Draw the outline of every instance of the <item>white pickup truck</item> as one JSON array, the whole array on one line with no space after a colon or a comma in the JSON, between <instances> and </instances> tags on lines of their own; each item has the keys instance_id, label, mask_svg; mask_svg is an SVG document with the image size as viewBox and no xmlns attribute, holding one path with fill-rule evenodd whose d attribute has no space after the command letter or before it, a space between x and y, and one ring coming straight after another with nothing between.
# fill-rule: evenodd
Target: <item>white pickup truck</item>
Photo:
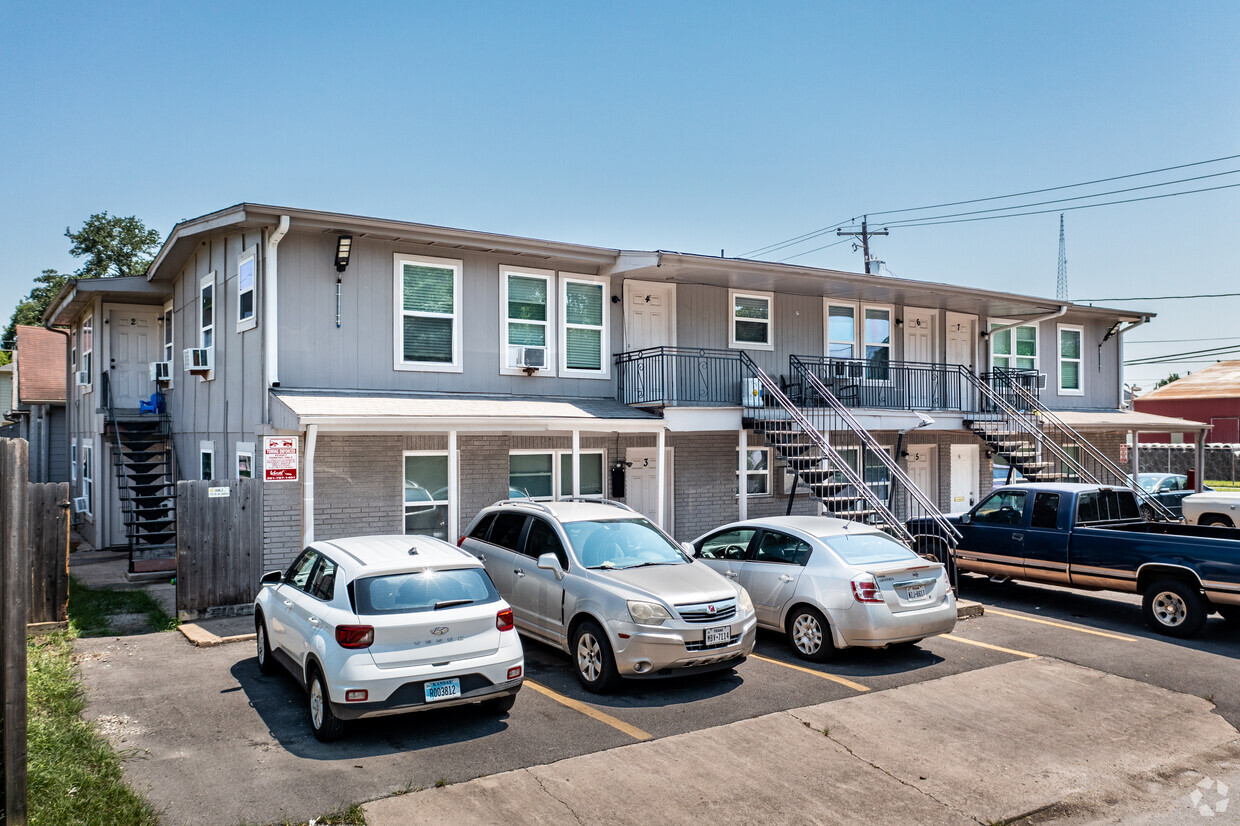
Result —
<instances>
[{"instance_id":1,"label":"white pickup truck","mask_svg":"<svg viewBox=\"0 0 1240 826\"><path fill-rule=\"evenodd\" d=\"M1240 491L1211 491L1189 495L1182 500L1182 514L1188 524L1212 525L1228 527L1240 527Z\"/></svg>"}]
</instances>

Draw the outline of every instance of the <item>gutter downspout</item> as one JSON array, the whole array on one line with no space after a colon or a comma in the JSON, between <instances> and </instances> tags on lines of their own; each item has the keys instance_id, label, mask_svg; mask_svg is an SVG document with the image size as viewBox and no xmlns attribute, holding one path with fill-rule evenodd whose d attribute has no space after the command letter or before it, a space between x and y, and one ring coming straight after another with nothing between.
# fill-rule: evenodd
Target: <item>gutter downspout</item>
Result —
<instances>
[{"instance_id":1,"label":"gutter downspout","mask_svg":"<svg viewBox=\"0 0 1240 826\"><path fill-rule=\"evenodd\" d=\"M1069 311L1069 305L1061 305L1056 312L1045 315L1032 318L1023 319L986 331L982 331L982 337L987 338L994 334L1012 329L1021 326L1030 326L1034 325L1063 316Z\"/></svg>"},{"instance_id":2,"label":"gutter downspout","mask_svg":"<svg viewBox=\"0 0 1240 826\"><path fill-rule=\"evenodd\" d=\"M263 422L270 425L270 389L279 386L278 359L278 338L277 334L278 316L278 245L289 229L291 219L286 215L282 215L277 226L267 237L264 255L264 330L263 334L264 372Z\"/></svg>"},{"instance_id":3,"label":"gutter downspout","mask_svg":"<svg viewBox=\"0 0 1240 826\"><path fill-rule=\"evenodd\" d=\"M302 548L307 547L314 542L315 527L314 508L314 459L318 425L314 424L308 424L306 430L306 447L304 459L303 504L303 535Z\"/></svg>"}]
</instances>

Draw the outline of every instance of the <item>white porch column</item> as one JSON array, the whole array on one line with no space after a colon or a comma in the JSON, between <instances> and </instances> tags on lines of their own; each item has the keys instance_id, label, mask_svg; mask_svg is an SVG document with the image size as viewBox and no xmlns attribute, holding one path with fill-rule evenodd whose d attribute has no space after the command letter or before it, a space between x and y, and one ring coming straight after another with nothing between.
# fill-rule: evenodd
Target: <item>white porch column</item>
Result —
<instances>
[{"instance_id":1,"label":"white porch column","mask_svg":"<svg viewBox=\"0 0 1240 826\"><path fill-rule=\"evenodd\" d=\"M458 469L459 465L458 452L458 432L454 430L448 432L448 448L447 483L449 492L447 522L447 541L454 542L460 530L459 511Z\"/></svg>"},{"instance_id":2,"label":"white porch column","mask_svg":"<svg viewBox=\"0 0 1240 826\"><path fill-rule=\"evenodd\" d=\"M1195 467L1196 471L1195 488L1195 492L1202 492L1204 488L1205 462L1205 431L1199 431L1197 435L1195 447Z\"/></svg>"},{"instance_id":3,"label":"white porch column","mask_svg":"<svg viewBox=\"0 0 1240 826\"><path fill-rule=\"evenodd\" d=\"M667 487L667 470L665 458L666 452L666 429L660 428L657 433L656 457L657 479L657 491L656 522L659 528L664 528L666 519L666 510L665 503Z\"/></svg>"},{"instance_id":4,"label":"white porch column","mask_svg":"<svg viewBox=\"0 0 1240 826\"><path fill-rule=\"evenodd\" d=\"M302 548L307 547L315 541L314 488L314 460L317 437L317 425L309 424L306 429L303 477L303 535Z\"/></svg>"},{"instance_id":5,"label":"white porch column","mask_svg":"<svg viewBox=\"0 0 1240 826\"><path fill-rule=\"evenodd\" d=\"M571 495L575 498L580 496L580 432L577 430L572 430L572 446L571 473L572 480L571 487Z\"/></svg>"},{"instance_id":6,"label":"white porch column","mask_svg":"<svg viewBox=\"0 0 1240 826\"><path fill-rule=\"evenodd\" d=\"M1132 466L1131 474L1132 476L1132 483L1135 489L1139 484L1137 477L1140 472L1140 432L1132 432L1133 442L1131 454Z\"/></svg>"},{"instance_id":7,"label":"white porch column","mask_svg":"<svg viewBox=\"0 0 1240 826\"><path fill-rule=\"evenodd\" d=\"M747 519L747 432L743 427L739 430L738 449L739 458L738 471L738 520L743 521Z\"/></svg>"}]
</instances>

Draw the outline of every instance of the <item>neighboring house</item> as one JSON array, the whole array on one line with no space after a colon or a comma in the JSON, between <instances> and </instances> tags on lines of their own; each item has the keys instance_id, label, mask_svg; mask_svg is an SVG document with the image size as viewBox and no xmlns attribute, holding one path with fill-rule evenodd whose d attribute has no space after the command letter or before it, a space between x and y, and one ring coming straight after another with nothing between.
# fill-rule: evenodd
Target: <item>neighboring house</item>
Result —
<instances>
[{"instance_id":1,"label":"neighboring house","mask_svg":"<svg viewBox=\"0 0 1240 826\"><path fill-rule=\"evenodd\" d=\"M1134 401L1134 409L1147 413L1177 417L1209 425L1209 441L1217 443L1240 443L1240 359L1217 363L1137 397ZM1142 437L1142 442L1189 442L1184 433L1173 433L1147 434Z\"/></svg>"},{"instance_id":2,"label":"neighboring house","mask_svg":"<svg viewBox=\"0 0 1240 826\"><path fill-rule=\"evenodd\" d=\"M62 482L68 480L70 464L67 447L66 414L66 339L64 335L41 327L18 325L16 329L16 349L13 374L16 387L16 403L11 409L11 417L18 421L17 436L29 441L29 481L34 482Z\"/></svg>"},{"instance_id":3,"label":"neighboring house","mask_svg":"<svg viewBox=\"0 0 1240 826\"><path fill-rule=\"evenodd\" d=\"M11 415L11 411L18 406L15 391L15 382L14 378L15 366L12 362L0 366L0 427L17 421Z\"/></svg>"},{"instance_id":4,"label":"neighboring house","mask_svg":"<svg viewBox=\"0 0 1240 826\"><path fill-rule=\"evenodd\" d=\"M943 511L962 511L991 489L991 453L1000 451L1028 477L1081 478L1088 465L1121 479L1128 467L1120 457L1129 430L1194 425L1121 412L1121 328L1149 315L984 290L779 264L665 252L633 252L299 209L242 204L176 225L144 278L69 282L48 310L46 323L72 328L76 371L90 373L71 395L73 443L94 455L89 540L100 546L136 542L165 557L174 515L166 511L173 479L293 475L274 464L295 456L296 480L262 480L264 567L284 568L308 541L356 534L426 532L454 542L480 508L504 498L604 497L622 499L684 540L739 516L827 511L858 519L909 515L895 493L905 487ZM824 393L831 398L831 425L813 437L835 464L808 464L781 433L781 422L826 410ZM135 476L104 478L136 457L143 461L146 511L127 509ZM167 370L165 416L137 411L155 390L152 370ZM263 457L266 437L287 439L285 456ZM1058 427L1050 408L1075 421L1044 438L1037 429ZM1004 435L1006 428L1033 428L1033 444ZM142 426L141 450L130 447L125 430ZM165 435L175 450L159 458Z\"/></svg>"}]
</instances>

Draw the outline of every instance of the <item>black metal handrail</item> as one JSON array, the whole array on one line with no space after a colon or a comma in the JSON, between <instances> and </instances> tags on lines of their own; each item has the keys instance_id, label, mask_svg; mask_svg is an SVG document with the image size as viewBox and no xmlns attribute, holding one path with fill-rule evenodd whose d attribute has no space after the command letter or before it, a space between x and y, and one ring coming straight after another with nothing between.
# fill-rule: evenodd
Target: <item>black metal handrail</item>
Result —
<instances>
[{"instance_id":1,"label":"black metal handrail","mask_svg":"<svg viewBox=\"0 0 1240 826\"><path fill-rule=\"evenodd\" d=\"M655 406L736 406L741 404L742 380L746 374L741 351L705 348L654 347L641 350L621 353L614 358L617 369L617 399L623 404Z\"/></svg>"}]
</instances>

